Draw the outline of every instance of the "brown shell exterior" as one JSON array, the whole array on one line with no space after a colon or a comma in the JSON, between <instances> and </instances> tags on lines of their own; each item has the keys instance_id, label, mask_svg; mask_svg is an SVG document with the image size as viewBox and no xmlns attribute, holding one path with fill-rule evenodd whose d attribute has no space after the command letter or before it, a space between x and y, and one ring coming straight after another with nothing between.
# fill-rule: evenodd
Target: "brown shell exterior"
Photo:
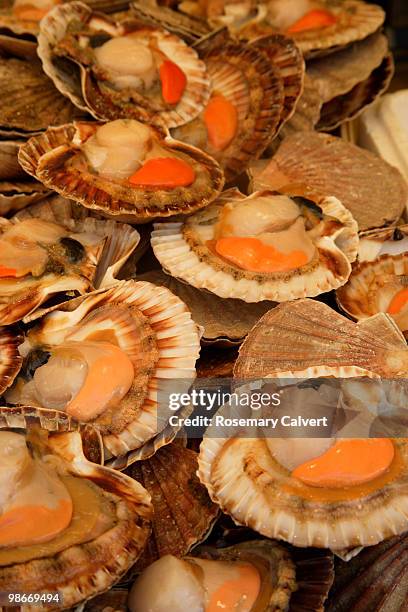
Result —
<instances>
[{"instance_id":1,"label":"brown shell exterior","mask_svg":"<svg viewBox=\"0 0 408 612\"><path fill-rule=\"evenodd\" d=\"M348 562L337 561L335 580L325 607L326 612L346 612L362 610L367 610L379 612L406 612L408 597L408 534L391 538L374 547L370 547L360 552L358 556Z\"/></svg>"},{"instance_id":2,"label":"brown shell exterior","mask_svg":"<svg viewBox=\"0 0 408 612\"><path fill-rule=\"evenodd\" d=\"M349 209L357 222L360 230L395 224L404 210L408 197L407 185L399 171L375 155L334 136L310 131L294 133L285 138L273 158L268 161L254 162L250 167L253 189L275 189L305 196L318 193L337 197L345 207Z\"/></svg>"},{"instance_id":3,"label":"brown shell exterior","mask_svg":"<svg viewBox=\"0 0 408 612\"><path fill-rule=\"evenodd\" d=\"M167 137L165 141L166 145L189 156L202 173L206 172L209 178L207 186L202 186L201 193L195 193L194 184L190 187L169 191L163 190L151 191L126 186L119 189L116 184L88 172L67 167L67 162L79 154L78 148L71 143L76 131L75 123L47 130L44 134L32 138L20 148L19 161L25 171L65 197L76 201L89 208L99 211L104 214L125 220L129 219L135 222L145 222L152 218L175 215L179 213L188 214L205 206L219 194L224 184L224 176L217 162L200 150Z\"/></svg>"},{"instance_id":4,"label":"brown shell exterior","mask_svg":"<svg viewBox=\"0 0 408 612\"><path fill-rule=\"evenodd\" d=\"M80 545L71 546L50 557L44 557L0 568L0 586L2 591L35 592L42 590L49 592L59 592L63 599L63 605L65 609L82 602L108 589L121 578L141 553L149 535L152 510L148 493L138 483L117 472L90 462L83 456L81 439L78 433L73 432L64 434L51 434L48 439L48 445L52 453L62 458L68 465L69 472L74 476L86 478L102 489L114 509L116 523L109 529L97 537ZM36 604L20 606L21 612L36 612ZM50 604L41 607L45 610L54 610L61 609L61 605Z\"/></svg>"},{"instance_id":5,"label":"brown shell exterior","mask_svg":"<svg viewBox=\"0 0 408 612\"><path fill-rule=\"evenodd\" d=\"M278 376L283 373L293 373L321 367L329 368L339 376L343 376L356 367L385 376L391 377L393 373L385 357L400 347L384 335L383 329L380 333L367 328L364 323L358 325L338 313L325 304L311 299L304 299L279 305L264 315L251 331L240 348L239 355L234 368L234 376L239 379L248 379L269 376ZM382 315L389 327L394 328L391 319ZM288 351L288 347L296 347L296 351Z\"/></svg>"},{"instance_id":6,"label":"brown shell exterior","mask_svg":"<svg viewBox=\"0 0 408 612\"><path fill-rule=\"evenodd\" d=\"M211 501L205 488L196 475L198 465L197 454L178 443L174 443L161 449L150 459L134 464L124 472L143 485L151 496L154 510L152 533L145 550L134 569L137 573L162 556L168 554L183 556L194 546L205 539L219 513L219 508Z\"/></svg>"},{"instance_id":7,"label":"brown shell exterior","mask_svg":"<svg viewBox=\"0 0 408 612\"><path fill-rule=\"evenodd\" d=\"M0 89L2 93L2 103L0 107L0 126L17 130L28 135L45 129L53 125L61 125L81 115L68 99L59 93L50 80L43 72L41 64L38 60L25 60L13 58L7 59L0 56Z\"/></svg>"},{"instance_id":8,"label":"brown shell exterior","mask_svg":"<svg viewBox=\"0 0 408 612\"><path fill-rule=\"evenodd\" d=\"M279 69L283 81L284 91L284 105L279 124L279 128L287 122L293 115L297 106L298 101L303 91L305 68L304 60L301 52L292 39L282 34L273 34L254 40L253 45L263 51L271 62Z\"/></svg>"},{"instance_id":9,"label":"brown shell exterior","mask_svg":"<svg viewBox=\"0 0 408 612\"><path fill-rule=\"evenodd\" d=\"M390 84L395 70L393 56L389 53L383 60L379 67L374 69L368 78L354 86L351 91L346 93L322 105L321 114L316 130L329 131L341 126L345 121L350 121L358 116L370 105L388 90Z\"/></svg>"},{"instance_id":10,"label":"brown shell exterior","mask_svg":"<svg viewBox=\"0 0 408 612\"><path fill-rule=\"evenodd\" d=\"M197 325L203 327L203 335L201 339L203 344L214 344L226 346L235 346L239 345L256 322L263 314L276 305L274 302L265 301L255 304L249 304L240 300L218 298L215 294L199 290L168 275L161 271L153 271L142 275L137 278L167 287L188 306ZM240 314L237 319L237 310Z\"/></svg>"}]
</instances>

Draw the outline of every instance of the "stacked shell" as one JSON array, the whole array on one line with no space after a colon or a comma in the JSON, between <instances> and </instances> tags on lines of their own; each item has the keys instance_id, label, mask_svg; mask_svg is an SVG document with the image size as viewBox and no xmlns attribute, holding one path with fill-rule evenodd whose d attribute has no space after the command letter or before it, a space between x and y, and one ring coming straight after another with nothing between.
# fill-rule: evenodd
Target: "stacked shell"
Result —
<instances>
[{"instance_id":1,"label":"stacked shell","mask_svg":"<svg viewBox=\"0 0 408 612\"><path fill-rule=\"evenodd\" d=\"M214 501L238 523L245 525L270 538L282 539L301 547L313 546L330 548L337 552L375 544L393 535L408 531L408 449L406 439L374 438L361 439L328 437L326 428L318 439L268 437L267 429L256 438L237 436L227 440L218 437L209 429L201 445L199 461L199 475ZM242 345L233 375L239 380L258 379L291 379L367 377L400 378L403 383L407 368L408 350L402 335L388 317L380 314L357 325L338 314L324 304L310 300L300 300L280 305L262 317Z\"/></svg>"}]
</instances>

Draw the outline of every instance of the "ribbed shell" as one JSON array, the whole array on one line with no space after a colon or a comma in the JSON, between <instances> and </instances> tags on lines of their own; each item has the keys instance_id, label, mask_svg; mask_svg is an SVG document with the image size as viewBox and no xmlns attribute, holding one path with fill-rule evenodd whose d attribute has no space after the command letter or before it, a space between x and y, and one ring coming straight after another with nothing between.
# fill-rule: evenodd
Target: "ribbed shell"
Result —
<instances>
[{"instance_id":1,"label":"ribbed shell","mask_svg":"<svg viewBox=\"0 0 408 612\"><path fill-rule=\"evenodd\" d=\"M20 592L31 592L34 584L39 591L59 592L63 599L65 607L71 607L107 590L120 579L141 554L149 535L152 510L149 494L140 484L120 473L88 461L83 454L81 437L78 431L49 436L48 441L49 451L68 464L69 473L79 478L87 478L101 489L114 510L116 521L112 528L82 544L71 546L53 556L37 559L0 568L0 585L4 591L11 588ZM37 605L21 606L21 612L35 612ZM46 609L53 610L62 608L54 605Z\"/></svg>"},{"instance_id":2,"label":"ribbed shell","mask_svg":"<svg viewBox=\"0 0 408 612\"><path fill-rule=\"evenodd\" d=\"M227 180L231 180L243 172L251 159L258 158L276 135L281 124L284 113L284 82L279 69L271 59L259 49L241 42L224 41L221 35L219 44L217 34L212 43L210 39L196 46L205 62L211 82L211 92L215 95L222 95L235 106L238 116L238 129L231 143L223 150L217 151L207 139L207 129L202 114L192 122L173 130L174 137L202 148L218 160L225 173ZM198 136L202 133L203 137Z\"/></svg>"},{"instance_id":3,"label":"ribbed shell","mask_svg":"<svg viewBox=\"0 0 408 612\"><path fill-rule=\"evenodd\" d=\"M312 57L333 52L353 42L362 40L379 29L383 24L385 17L385 13L379 6L366 3L360 0L343 0L340 4L335 0L322 0L319 4L325 9L333 12L338 21L331 26L315 29L305 30L301 32L292 33L294 40L306 57Z\"/></svg>"},{"instance_id":4,"label":"ribbed shell","mask_svg":"<svg viewBox=\"0 0 408 612\"><path fill-rule=\"evenodd\" d=\"M374 102L387 91L394 74L394 62L392 54L388 53L385 57L380 65L370 74L368 78L357 84L351 91L328 102L322 106L320 119L317 125L317 129L325 131L333 130L341 125L346 121L350 121L358 116L370 105Z\"/></svg>"},{"instance_id":5,"label":"ribbed shell","mask_svg":"<svg viewBox=\"0 0 408 612\"><path fill-rule=\"evenodd\" d=\"M408 535L389 539L374 547L369 548L361 552L358 556L347 563L339 561L336 566L336 577L325 610L329 612L358 612L363 609L378 612L405 612L407 608L408 594Z\"/></svg>"},{"instance_id":6,"label":"ribbed shell","mask_svg":"<svg viewBox=\"0 0 408 612\"><path fill-rule=\"evenodd\" d=\"M279 129L293 116L299 100L303 91L305 68L304 60L301 52L292 39L281 34L274 34L257 39L253 43L254 46L260 49L266 54L268 58L278 69L283 80L284 94L284 105L279 124Z\"/></svg>"},{"instance_id":7,"label":"ribbed shell","mask_svg":"<svg viewBox=\"0 0 408 612\"><path fill-rule=\"evenodd\" d=\"M360 234L358 259L360 262L365 261L372 261L382 254L396 255L408 251L408 225L404 224L396 227L392 227L362 232Z\"/></svg>"},{"instance_id":8,"label":"ribbed shell","mask_svg":"<svg viewBox=\"0 0 408 612\"><path fill-rule=\"evenodd\" d=\"M205 206L219 194L224 184L224 176L217 162L211 157L197 148L177 141L168 136L164 137L157 130L157 137L165 147L188 156L196 173L196 179L191 186L168 190L163 189L149 190L134 187L129 184L119 184L89 172L85 161L82 157L80 170L66 165L71 159L82 155L73 141L78 126L95 126L95 123L67 124L67 125L47 130L44 134L32 138L20 148L19 161L25 171L65 197L79 202L84 206L123 221L146 222L153 218L190 213Z\"/></svg>"},{"instance_id":9,"label":"ribbed shell","mask_svg":"<svg viewBox=\"0 0 408 612\"><path fill-rule=\"evenodd\" d=\"M181 99L173 108L167 109L164 105L160 111L151 102L148 95L133 103L117 100L102 89L90 68L82 66L80 62L75 60L78 72L63 66L61 70L56 62L53 47L61 41L74 23L86 27L92 18L104 21L103 14L93 13L87 6L80 2L72 2L65 6L58 6L47 14L41 23L38 52L43 64L44 71L53 81L57 88L81 109L88 109L95 118L105 120L124 118L134 119L170 128L181 125L195 118L206 103L209 96L209 83L204 63L198 59L196 52L185 44L183 40L165 30L146 25L130 18L116 23L106 17L105 22L114 36L121 31L125 33L139 30L156 43L158 48L182 69L187 78L187 84ZM79 87L78 76L81 82Z\"/></svg>"},{"instance_id":10,"label":"ribbed shell","mask_svg":"<svg viewBox=\"0 0 408 612\"><path fill-rule=\"evenodd\" d=\"M387 378L405 376L408 369L408 349L401 334L389 317L383 314L363 322L356 324L321 302L307 299L280 305L266 313L254 327L241 346L234 370L234 376L239 379L263 377L296 376L300 372L304 372L306 377L333 375L337 377L357 376L364 372L369 376L376 374Z\"/></svg>"},{"instance_id":11,"label":"ribbed shell","mask_svg":"<svg viewBox=\"0 0 408 612\"><path fill-rule=\"evenodd\" d=\"M408 200L408 191L406 183L398 170L373 154L334 136L309 131L296 133L285 138L274 157L270 161L254 162L250 167L253 189L274 189L285 190L292 194L298 193L307 197L311 194L331 195L337 197L346 208L350 211L357 222L360 230L364 230L396 223L403 211Z\"/></svg>"},{"instance_id":12,"label":"ribbed shell","mask_svg":"<svg viewBox=\"0 0 408 612\"><path fill-rule=\"evenodd\" d=\"M102 417L93 421L93 425L102 431L104 444L109 456L120 457L112 460L112 466L121 469L134 461L150 457L159 447L172 442L178 429L167 424L171 413L167 414L162 404L158 415L159 396L157 392L160 384L170 379L178 380L182 392L196 375L195 363L199 353L199 338L197 329L185 304L167 289L141 281L123 281L108 289L99 291L50 308L29 332L27 338L29 347L58 346L67 338L79 341L87 337L96 324L102 329L105 318L103 306L117 305L132 314L137 334L118 318L114 326L108 318L108 329L113 327L121 347L131 357L135 370L135 379L132 387L115 410L112 424L104 421ZM191 412L192 407L187 406L182 415ZM31 318L38 318L38 314Z\"/></svg>"},{"instance_id":13,"label":"ribbed shell","mask_svg":"<svg viewBox=\"0 0 408 612\"><path fill-rule=\"evenodd\" d=\"M312 269L296 270L281 273L260 275L255 273L243 275L239 269L231 266L220 268L215 266L220 259L212 255L210 259L207 248L194 233L194 225L202 223L215 225L224 202L243 198L242 194L233 190L223 193L218 201L201 213L190 217L185 223L177 222L156 224L151 240L154 253L167 273L200 289L207 289L220 297L240 299L246 302L259 302L265 300L280 302L308 296L315 296L344 284L351 271L351 262L356 258L358 244L356 223L350 214L336 198L317 198L313 200L324 214L334 218L343 225L340 229L328 230L327 234L315 242L318 261ZM249 198L255 198L263 192L255 192ZM326 256L333 262L328 266Z\"/></svg>"},{"instance_id":14,"label":"ribbed shell","mask_svg":"<svg viewBox=\"0 0 408 612\"><path fill-rule=\"evenodd\" d=\"M26 177L26 175L22 169L18 162L18 150L23 141L15 140L0 140L0 181L3 181L13 179L20 179Z\"/></svg>"},{"instance_id":15,"label":"ribbed shell","mask_svg":"<svg viewBox=\"0 0 408 612\"><path fill-rule=\"evenodd\" d=\"M0 57L0 90L2 94L2 103L0 107L0 125L17 131L26 136L52 126L63 124L80 116L78 110L62 95L58 91L44 73L40 61L33 59L27 59L7 58Z\"/></svg>"},{"instance_id":16,"label":"ribbed shell","mask_svg":"<svg viewBox=\"0 0 408 612\"><path fill-rule=\"evenodd\" d=\"M167 287L188 306L197 325L203 328L202 344L213 344L229 346L234 345L239 345L256 322L265 312L274 307L275 303L266 301L255 304L248 304L242 300L222 299L209 292L198 290L191 286L181 282L161 271L155 271L141 275L137 278L159 285Z\"/></svg>"},{"instance_id":17,"label":"ribbed shell","mask_svg":"<svg viewBox=\"0 0 408 612\"><path fill-rule=\"evenodd\" d=\"M174 443L161 449L150 459L134 464L124 472L144 486L151 496L154 510L152 533L144 552L135 567L135 571L140 571L159 558L167 554L178 556L185 556L191 548L204 540L211 529L219 513L219 508L209 498L206 489L199 481L196 475L197 467L197 454L178 443Z\"/></svg>"},{"instance_id":18,"label":"ribbed shell","mask_svg":"<svg viewBox=\"0 0 408 612\"><path fill-rule=\"evenodd\" d=\"M0 181L0 216L5 216L11 213L15 213L46 198L51 192L49 189L37 181L29 180L25 181L19 180L10 180Z\"/></svg>"},{"instance_id":19,"label":"ribbed shell","mask_svg":"<svg viewBox=\"0 0 408 612\"><path fill-rule=\"evenodd\" d=\"M13 382L21 367L22 361L18 348L24 338L14 329L10 327L0 327L0 394L2 394Z\"/></svg>"}]
</instances>

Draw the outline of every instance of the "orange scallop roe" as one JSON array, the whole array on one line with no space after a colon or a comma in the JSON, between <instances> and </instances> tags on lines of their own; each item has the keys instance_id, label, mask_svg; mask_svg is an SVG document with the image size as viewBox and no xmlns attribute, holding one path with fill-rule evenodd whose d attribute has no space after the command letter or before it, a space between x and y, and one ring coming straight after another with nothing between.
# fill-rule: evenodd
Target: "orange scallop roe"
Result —
<instances>
[{"instance_id":1,"label":"orange scallop roe","mask_svg":"<svg viewBox=\"0 0 408 612\"><path fill-rule=\"evenodd\" d=\"M211 98L204 112L204 120L207 130L208 138L210 143L216 150L221 151L225 149L231 142L235 136L238 128L238 114L235 106L227 99L222 95L214 95Z\"/></svg>"},{"instance_id":2,"label":"orange scallop roe","mask_svg":"<svg viewBox=\"0 0 408 612\"><path fill-rule=\"evenodd\" d=\"M251 237L229 237L218 239L215 245L215 249L218 254L243 269L256 272L270 272L268 273L289 271L300 267L304 265L308 262L308 257L306 253L300 250L294 250L287 254L279 251L272 246L262 243L259 239Z\"/></svg>"},{"instance_id":3,"label":"orange scallop roe","mask_svg":"<svg viewBox=\"0 0 408 612\"><path fill-rule=\"evenodd\" d=\"M344 439L338 441L319 457L301 464L292 472L292 476L300 480L309 486L335 488L346 487L358 485L371 481L385 473L390 466L394 458L395 450L392 440L385 438L376 438L374 439Z\"/></svg>"},{"instance_id":4,"label":"orange scallop roe","mask_svg":"<svg viewBox=\"0 0 408 612\"><path fill-rule=\"evenodd\" d=\"M61 500L58 505L54 508L34 504L20 507L10 510L0 516L0 547L5 546L11 546L19 544L40 542L52 539L54 537L69 526L72 518L73 506L71 500Z\"/></svg>"},{"instance_id":5,"label":"orange scallop roe","mask_svg":"<svg viewBox=\"0 0 408 612\"><path fill-rule=\"evenodd\" d=\"M255 603L259 593L261 585L260 574L254 566L246 564L237 567L239 574L237 579L226 580L216 591L212 593L210 600L206 608L206 612L217 612L221 610L225 612L236 610L240 604L239 610L250 611Z\"/></svg>"},{"instance_id":6,"label":"orange scallop roe","mask_svg":"<svg viewBox=\"0 0 408 612\"><path fill-rule=\"evenodd\" d=\"M404 308L408 301L408 288L404 288L397 292L392 299L388 307L387 312L392 315L397 314Z\"/></svg>"},{"instance_id":7,"label":"orange scallop roe","mask_svg":"<svg viewBox=\"0 0 408 612\"><path fill-rule=\"evenodd\" d=\"M159 72L161 83L163 99L169 104L177 104L180 100L183 94L187 84L187 79L185 74L179 66L170 60L166 60L161 64Z\"/></svg>"},{"instance_id":8,"label":"orange scallop roe","mask_svg":"<svg viewBox=\"0 0 408 612\"><path fill-rule=\"evenodd\" d=\"M17 275L17 269L11 268L4 266L0 265L0 277L16 277Z\"/></svg>"},{"instance_id":9,"label":"orange scallop roe","mask_svg":"<svg viewBox=\"0 0 408 612\"><path fill-rule=\"evenodd\" d=\"M307 13L299 19L287 29L287 33L295 33L313 29L327 27L336 23L336 18L331 12L321 9L315 9Z\"/></svg>"},{"instance_id":10,"label":"orange scallop roe","mask_svg":"<svg viewBox=\"0 0 408 612\"><path fill-rule=\"evenodd\" d=\"M194 182L196 177L194 169L184 160L172 157L166 157L162 158L153 158L146 161L128 180L134 186L150 188L162 188L166 189L189 186Z\"/></svg>"}]
</instances>

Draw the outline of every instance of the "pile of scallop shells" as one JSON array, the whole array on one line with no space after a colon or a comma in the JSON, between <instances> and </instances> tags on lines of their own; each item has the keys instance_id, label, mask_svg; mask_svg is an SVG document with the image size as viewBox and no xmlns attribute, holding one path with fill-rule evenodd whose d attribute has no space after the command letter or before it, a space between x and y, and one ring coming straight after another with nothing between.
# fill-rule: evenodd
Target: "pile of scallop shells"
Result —
<instances>
[{"instance_id":1,"label":"pile of scallop shells","mask_svg":"<svg viewBox=\"0 0 408 612\"><path fill-rule=\"evenodd\" d=\"M187 393L196 377L226 379L231 389L250 379L269 379L271 388L284 379L317 379L329 398L334 379L363 378L360 385L345 386L344 401L357 402L366 381L387 378L403 382L408 374L408 186L398 170L367 151L341 140L337 127L351 121L388 89L395 67L383 28L385 12L361 0L4 0L0 2L0 611L15 603L22 612L40 609L100 612L405 611L408 598L408 441L390 425L390 438L244 437L234 430L228 438L215 434L211 425L201 437L189 440L181 424L175 426L171 406L162 405L161 388ZM407 399L391 385L388 399L397 403L403 418ZM306 385L303 396L318 410L316 387ZM289 402L300 402L297 383L284 388ZM192 415L192 403L178 407L176 423ZM220 413L230 414L231 405L220 406Z\"/></svg>"}]
</instances>

